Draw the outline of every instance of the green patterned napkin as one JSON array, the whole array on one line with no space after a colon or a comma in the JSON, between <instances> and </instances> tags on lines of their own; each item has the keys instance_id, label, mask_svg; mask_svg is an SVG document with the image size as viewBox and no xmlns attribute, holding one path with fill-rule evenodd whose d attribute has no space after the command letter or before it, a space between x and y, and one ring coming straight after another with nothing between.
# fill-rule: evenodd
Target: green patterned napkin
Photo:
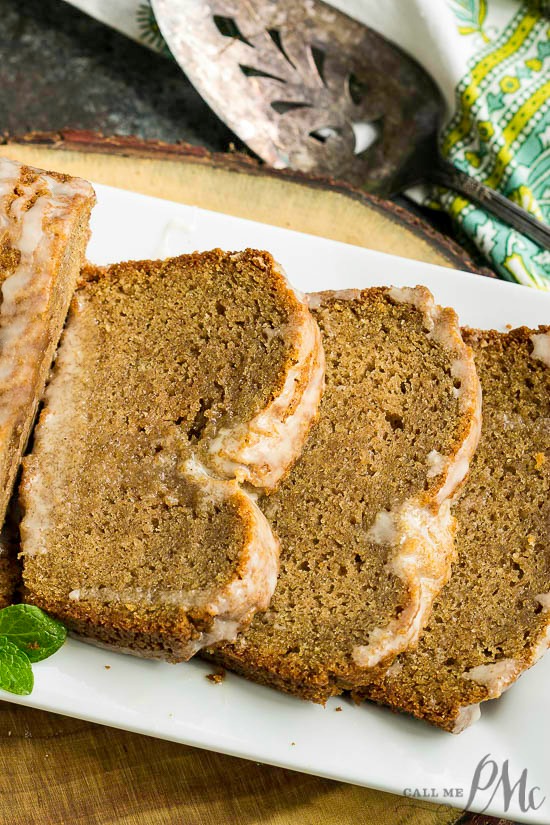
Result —
<instances>
[{"instance_id":1,"label":"green patterned napkin","mask_svg":"<svg viewBox=\"0 0 550 825\"><path fill-rule=\"evenodd\" d=\"M457 86L455 100L455 114L441 136L442 151L452 163L478 180L498 190L546 223L550 222L550 21L544 3L515 4L517 9L507 24L499 30L487 27L488 8L499 0L454 0L451 4L458 20L461 37L476 37L484 45L468 60L466 73ZM503 278L550 291L550 253L451 191L441 191L435 199L458 223Z\"/></svg>"},{"instance_id":2,"label":"green patterned napkin","mask_svg":"<svg viewBox=\"0 0 550 825\"><path fill-rule=\"evenodd\" d=\"M543 221L550 223L550 0L430 0L328 0L332 4L380 32L407 50L431 73L443 91L449 110L448 122L441 136L442 151L454 164L483 183L499 190ZM451 191L439 190L410 193L428 205L447 211L502 278L550 291L550 253ZM148 1L132 0L68 0L80 8L153 49L168 53Z\"/></svg>"}]
</instances>

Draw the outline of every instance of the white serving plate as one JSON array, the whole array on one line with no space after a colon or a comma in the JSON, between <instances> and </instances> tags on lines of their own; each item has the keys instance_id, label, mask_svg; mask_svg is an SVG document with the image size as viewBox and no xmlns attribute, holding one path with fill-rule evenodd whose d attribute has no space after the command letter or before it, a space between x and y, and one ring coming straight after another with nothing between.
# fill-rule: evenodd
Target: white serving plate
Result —
<instances>
[{"instance_id":1,"label":"white serving plate","mask_svg":"<svg viewBox=\"0 0 550 825\"><path fill-rule=\"evenodd\" d=\"M323 708L250 683L230 673L222 684L212 684L205 677L213 668L200 660L175 666L103 651L70 639L57 655L35 666L35 689L29 698L0 693L2 699L140 733L399 794L408 789L427 789L433 802L465 807L477 763L487 754L501 767L507 759L513 785L527 769L527 789L538 786L536 801L548 797L538 810L522 811L517 788L507 810L502 787L478 793L471 809L492 814L531 823L550 823L550 655L529 671L501 700L484 705L481 721L457 737L375 706L356 707L346 700L333 699ZM550 322L550 294L282 229L97 185L98 203L93 215L89 258L96 263L158 257L215 247L237 250L249 246L269 249L283 265L293 285L305 291L387 284L429 286L439 303L456 307L462 323L483 328L525 324L531 326ZM445 789L462 789L462 796L445 797Z\"/></svg>"}]
</instances>

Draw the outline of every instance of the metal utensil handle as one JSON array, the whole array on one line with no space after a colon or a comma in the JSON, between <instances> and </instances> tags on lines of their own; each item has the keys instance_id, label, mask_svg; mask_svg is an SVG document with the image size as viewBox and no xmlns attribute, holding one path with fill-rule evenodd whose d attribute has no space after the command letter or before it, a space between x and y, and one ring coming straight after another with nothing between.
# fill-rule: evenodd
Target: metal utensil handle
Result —
<instances>
[{"instance_id":1,"label":"metal utensil handle","mask_svg":"<svg viewBox=\"0 0 550 825\"><path fill-rule=\"evenodd\" d=\"M429 174L430 182L449 188L463 195L518 231L532 239L536 243L545 249L550 249L550 227L542 223L526 211L498 192L480 183L445 160L440 158L436 166L432 167Z\"/></svg>"}]
</instances>

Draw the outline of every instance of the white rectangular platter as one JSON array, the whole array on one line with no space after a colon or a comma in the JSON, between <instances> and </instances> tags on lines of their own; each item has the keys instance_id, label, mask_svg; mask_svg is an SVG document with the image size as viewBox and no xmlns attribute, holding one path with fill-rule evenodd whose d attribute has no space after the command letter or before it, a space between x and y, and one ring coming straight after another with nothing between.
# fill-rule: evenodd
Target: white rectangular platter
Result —
<instances>
[{"instance_id":1,"label":"white rectangular platter","mask_svg":"<svg viewBox=\"0 0 550 825\"><path fill-rule=\"evenodd\" d=\"M292 769L402 794L428 788L433 802L465 807L477 763L488 753L501 769L507 759L512 785L525 769L527 790L538 785L534 802L547 799L537 810L522 810L517 788L507 809L502 787L477 793L472 809L502 816L522 822L550 823L550 654L532 669L499 701L484 705L480 722L457 737L375 706L356 707L344 699L332 700L324 708L257 686L229 673L221 684L213 684L205 678L213 667L197 660L181 665L168 665L104 651L70 640L58 654L34 667L36 683L31 697L17 697L0 692L1 698L42 709ZM89 258L96 263L159 257L215 247L237 250L248 246L268 249L283 265L293 285L304 291L388 284L429 286L439 303L455 307L463 324L504 329L508 325L550 323L550 294L294 232L97 185L98 203L93 215Z\"/></svg>"}]
</instances>

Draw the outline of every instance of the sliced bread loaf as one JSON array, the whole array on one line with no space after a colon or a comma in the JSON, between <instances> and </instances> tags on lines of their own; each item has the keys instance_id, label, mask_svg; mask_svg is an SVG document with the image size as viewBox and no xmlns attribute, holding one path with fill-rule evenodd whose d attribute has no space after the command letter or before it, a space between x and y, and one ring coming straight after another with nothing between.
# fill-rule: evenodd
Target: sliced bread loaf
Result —
<instances>
[{"instance_id":1,"label":"sliced bread loaf","mask_svg":"<svg viewBox=\"0 0 550 825\"><path fill-rule=\"evenodd\" d=\"M408 712L452 732L459 732L480 716L479 703L498 696L545 652L550 642L550 326L533 332L523 328L508 333L467 331L464 338L473 346L483 392L483 423L481 441L471 465L471 471L455 511L458 523L457 542L458 559L450 580L435 603L432 615L416 650L405 653L396 660L383 679L356 694L356 698L369 698Z\"/></svg>"},{"instance_id":2,"label":"sliced bread loaf","mask_svg":"<svg viewBox=\"0 0 550 825\"><path fill-rule=\"evenodd\" d=\"M437 307L425 287L398 289L379 288L313 295L310 301L322 333L327 363L326 385L319 416L300 457L277 491L259 502L281 541L281 572L271 605L234 644L207 651L219 662L253 680L320 702L348 687L363 683L366 673L386 667L399 652L416 641L438 592L447 580L453 555L453 526L448 499L464 477L477 442L480 425L480 392L471 352L462 341L455 312Z\"/></svg>"},{"instance_id":3,"label":"sliced bread loaf","mask_svg":"<svg viewBox=\"0 0 550 825\"><path fill-rule=\"evenodd\" d=\"M88 223L95 196L90 184L80 179L34 169L0 157L0 280L2 289L0 312L0 527L3 522L20 462L38 406L83 260L89 234ZM4 560L1 566L11 570L13 566ZM4 581L12 582L11 571Z\"/></svg>"},{"instance_id":4,"label":"sliced bread loaf","mask_svg":"<svg viewBox=\"0 0 550 825\"><path fill-rule=\"evenodd\" d=\"M292 289L269 254L252 250L233 254L216 251L157 262L134 262L85 271L86 282L76 293L35 437L33 454L26 459L22 485L23 520L21 527L25 598L47 610L84 637L144 655L175 660L187 659L206 643L234 637L256 611L267 608L275 585L278 567L278 543L252 496L239 486L241 480L271 489L298 453L317 410L323 384L324 362L319 330L304 301Z\"/></svg>"}]
</instances>

